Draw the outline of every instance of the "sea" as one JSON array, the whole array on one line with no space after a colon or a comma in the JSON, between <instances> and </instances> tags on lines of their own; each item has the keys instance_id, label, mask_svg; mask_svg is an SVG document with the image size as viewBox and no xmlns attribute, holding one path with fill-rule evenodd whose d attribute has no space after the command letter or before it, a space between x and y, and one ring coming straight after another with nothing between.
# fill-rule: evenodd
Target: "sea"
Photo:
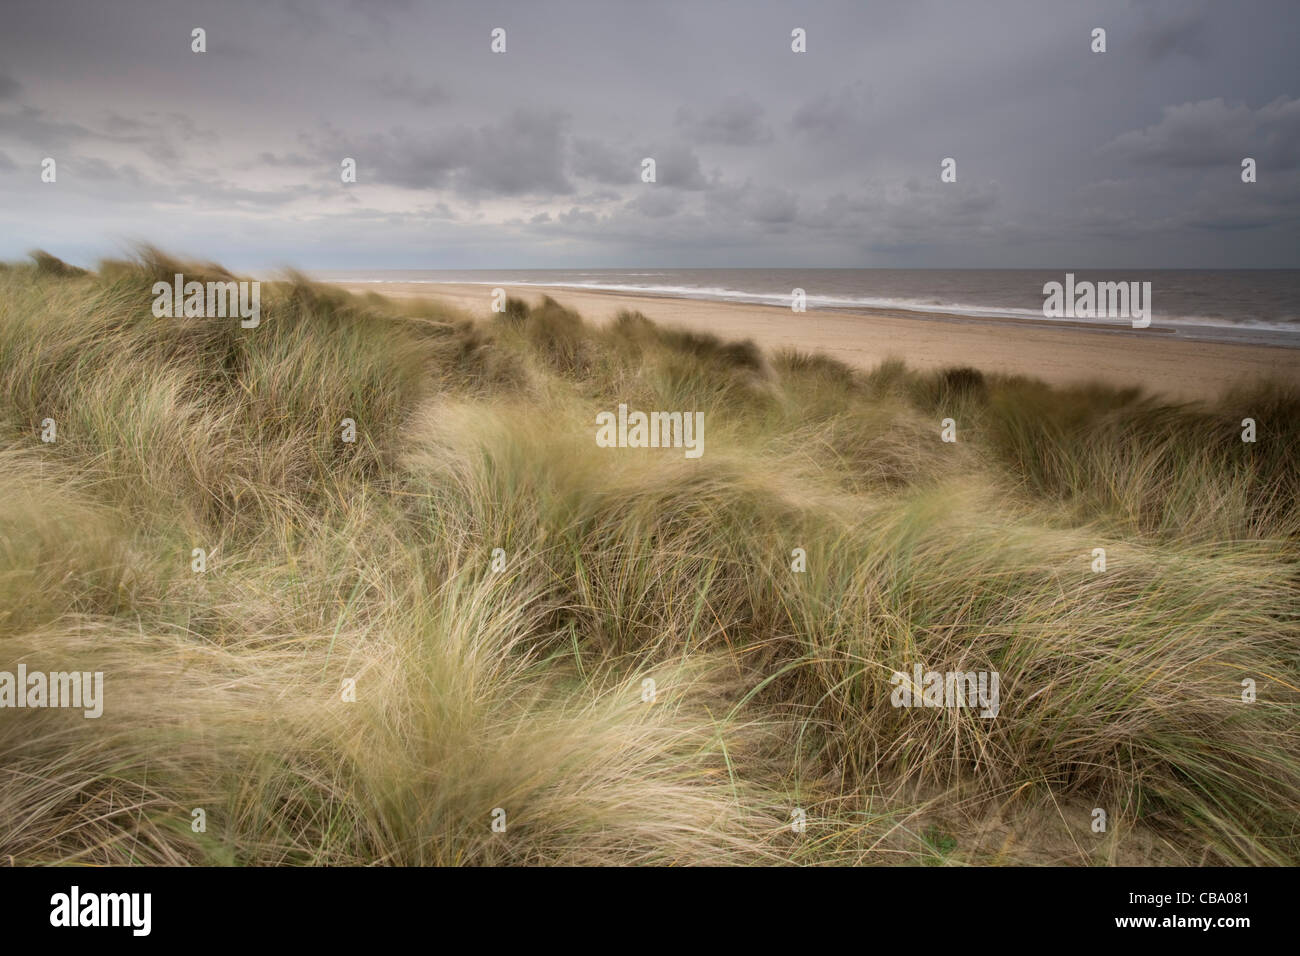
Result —
<instances>
[{"instance_id":1,"label":"sea","mask_svg":"<svg viewBox=\"0 0 1300 956\"><path fill-rule=\"evenodd\" d=\"M489 286L549 286L717 301L789 306L793 289L804 289L808 310L865 311L886 310L892 313L938 313L946 316L1055 322L1044 316L1045 283L1066 283L1066 270L830 269L747 268L743 269L675 269L635 268L566 270L317 270L310 275L323 281L367 283L471 283ZM1151 282L1151 327L1179 333L1180 337L1300 347L1300 270L1073 270L1074 282Z\"/></svg>"}]
</instances>

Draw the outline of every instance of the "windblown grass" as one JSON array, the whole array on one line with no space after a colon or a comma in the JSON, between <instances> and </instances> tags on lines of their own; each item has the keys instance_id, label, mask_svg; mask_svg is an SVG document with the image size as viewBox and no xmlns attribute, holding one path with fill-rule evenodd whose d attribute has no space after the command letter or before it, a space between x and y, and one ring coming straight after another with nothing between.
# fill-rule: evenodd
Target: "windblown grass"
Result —
<instances>
[{"instance_id":1,"label":"windblown grass","mask_svg":"<svg viewBox=\"0 0 1300 956\"><path fill-rule=\"evenodd\" d=\"M84 274L43 253L0 276L0 669L104 671L104 717L49 710L0 710L0 856L17 863L396 864L611 863L1300 863L1300 798L1300 399L1293 388L1259 386L1212 405L1172 407L1132 390L1061 388L964 369L919 375L892 361L865 375L820 355L774 354L626 314L598 329L554 301L512 302L491 322L315 286L298 275L264 287L261 326L244 330L235 319L154 319L149 288L160 277L229 278L225 270L148 251ZM634 408L703 410L707 452L597 448L593 416L624 401ZM1001 713L890 707L890 673L923 669L999 672ZM1258 420L1258 442L1240 441L1242 418ZM956 420L957 443L939 441L941 419ZM191 549L207 551L207 571L191 571ZM1091 831L1093 808L1108 812L1106 833ZM1092 573L1093 548L1106 549L1107 571ZM807 551L807 573L791 570L793 549ZM57 441L39 441L44 419L57 422ZM791 831L794 809L807 811L807 832ZM356 421L356 443L341 441L343 419Z\"/></svg>"}]
</instances>

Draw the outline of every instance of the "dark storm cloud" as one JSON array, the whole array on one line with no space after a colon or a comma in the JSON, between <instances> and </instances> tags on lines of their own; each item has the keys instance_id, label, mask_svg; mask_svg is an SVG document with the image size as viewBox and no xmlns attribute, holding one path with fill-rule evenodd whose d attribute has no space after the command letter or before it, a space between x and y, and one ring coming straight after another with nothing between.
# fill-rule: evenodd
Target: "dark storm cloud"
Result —
<instances>
[{"instance_id":1,"label":"dark storm cloud","mask_svg":"<svg viewBox=\"0 0 1300 956\"><path fill-rule=\"evenodd\" d=\"M1261 0L1246 7L1180 0L1098 0L1085 6L1053 0L998 0L977 4L923 0L824 0L807 6L767 0L676 0L597 7L584 0L431 4L414 0L7 0L0 52L0 257L80 234L80 249L108 251L118 235L178 243L246 267L293 261L305 266L696 265L1295 265L1300 236L1300 101L1293 45L1300 8L1283 0ZM47 155L59 160L58 184L40 183L38 162ZM1245 155L1259 161L1259 182L1241 184L1238 170ZM957 158L957 183L939 183L939 160ZM1089 52L1091 29L1107 28L1108 53ZM489 32L508 29L508 53L492 54ZM808 53L790 52L790 30L808 30ZM194 26L207 30L208 54L189 49ZM344 157L358 162L357 183L339 180ZM645 157L656 160L656 183L640 179Z\"/></svg>"}]
</instances>

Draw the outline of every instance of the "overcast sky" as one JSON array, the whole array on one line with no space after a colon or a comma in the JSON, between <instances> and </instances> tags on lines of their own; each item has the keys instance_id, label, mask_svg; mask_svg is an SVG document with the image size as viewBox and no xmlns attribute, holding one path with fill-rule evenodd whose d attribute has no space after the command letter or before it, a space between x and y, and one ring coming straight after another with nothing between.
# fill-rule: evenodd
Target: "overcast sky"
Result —
<instances>
[{"instance_id":1,"label":"overcast sky","mask_svg":"<svg viewBox=\"0 0 1300 956\"><path fill-rule=\"evenodd\" d=\"M37 246L86 265L142 240L239 268L448 268L765 266L822 267L1300 267L1300 2L1113 0L790 2L434 2L430 0L85 0L4 0L0 34L0 258L15 259ZM1258 161L1258 183L1242 184L1240 163L1247 155ZM1107 29L1107 53L1090 52L1092 28ZM357 183L341 183L340 161L356 159ZM641 182L642 158L656 159L657 183ZM956 159L957 182L939 181L943 158ZM207 53L191 52L191 30L206 30ZM791 52L791 30L806 30L807 53ZM56 159L57 182L41 182L43 158ZM506 29L506 53L489 49L495 27Z\"/></svg>"}]
</instances>

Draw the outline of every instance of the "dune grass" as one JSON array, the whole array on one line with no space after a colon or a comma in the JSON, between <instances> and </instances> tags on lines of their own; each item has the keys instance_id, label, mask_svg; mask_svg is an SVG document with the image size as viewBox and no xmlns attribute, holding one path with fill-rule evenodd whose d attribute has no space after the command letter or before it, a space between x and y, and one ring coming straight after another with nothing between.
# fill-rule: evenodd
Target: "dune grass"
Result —
<instances>
[{"instance_id":1,"label":"dune grass","mask_svg":"<svg viewBox=\"0 0 1300 956\"><path fill-rule=\"evenodd\" d=\"M596 328L548 298L485 320L316 286L297 275L264 286L259 328L224 319L156 319L150 311L152 282L229 275L147 249L136 259L78 271L43 253L0 274L0 669L103 671L105 713L0 709L0 859L22 864L775 864L1300 864L1300 394L1263 383L1209 405L1171 406L1132 390L1068 388L960 369L921 375L894 361L863 374L818 354L775 353L659 325L634 312ZM705 412L706 452L596 447L594 416L618 406ZM998 672L1001 712L890 706L891 673L923 669ZM1257 419L1257 442L1240 441L1244 417ZM940 441L948 417L958 441Z\"/></svg>"}]
</instances>

